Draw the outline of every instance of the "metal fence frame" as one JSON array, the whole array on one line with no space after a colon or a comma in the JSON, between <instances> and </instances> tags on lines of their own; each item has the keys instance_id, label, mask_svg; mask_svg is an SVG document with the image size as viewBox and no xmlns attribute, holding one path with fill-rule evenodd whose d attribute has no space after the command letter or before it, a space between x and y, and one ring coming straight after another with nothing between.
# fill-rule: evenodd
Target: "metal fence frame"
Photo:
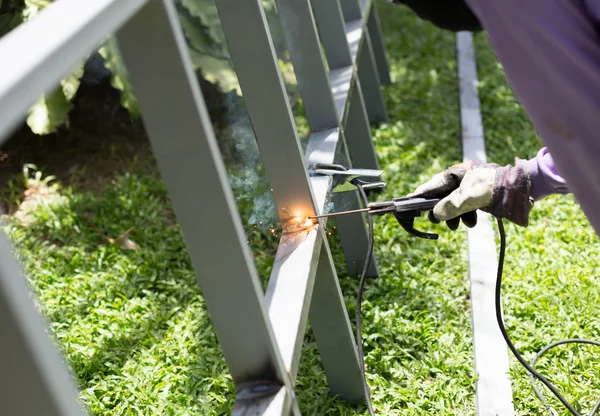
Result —
<instances>
[{"instance_id":1,"label":"metal fence frame","mask_svg":"<svg viewBox=\"0 0 600 416\"><path fill-rule=\"evenodd\" d=\"M0 65L0 144L6 139L39 94L50 90L88 53L98 47L108 34L115 33L135 90L148 134L178 219L222 349L237 389L233 414L300 414L293 392L306 324L309 315L332 393L357 401L363 397L355 342L322 223L305 233L283 232L266 293L262 291L210 121L172 0L57 0L33 20L15 29L0 41L0 56L11 57ZM367 168L378 167L368 122L387 120L380 84L390 82L378 18L372 0L275 0L312 131L307 150L303 155L260 0L215 0L282 224L288 224L290 212L305 216L323 212L331 183L329 177L308 177L307 168L311 163L340 163ZM84 413L77 403L75 386L45 332L43 319L36 313L5 236L0 234L0 373L0 402L6 414L76 415ZM363 266L368 234L363 216L355 214L337 222L349 271L354 274ZM357 196L350 194L348 203L359 205ZM374 263L369 274L378 274ZM322 45L327 60L319 52Z\"/></svg>"}]
</instances>

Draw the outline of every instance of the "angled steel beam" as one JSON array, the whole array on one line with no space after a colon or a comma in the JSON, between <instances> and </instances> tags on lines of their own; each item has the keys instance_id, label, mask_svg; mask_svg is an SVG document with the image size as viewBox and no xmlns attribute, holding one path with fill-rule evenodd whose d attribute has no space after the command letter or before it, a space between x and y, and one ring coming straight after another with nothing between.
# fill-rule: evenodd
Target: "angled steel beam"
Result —
<instances>
[{"instance_id":1,"label":"angled steel beam","mask_svg":"<svg viewBox=\"0 0 600 416\"><path fill-rule=\"evenodd\" d=\"M345 108L337 108L335 102L322 54L313 52L319 50L320 45L309 0L277 0L278 10L290 54L309 123L313 132L339 127ZM340 235L350 275L356 275L362 268L366 259L366 251L368 244L366 222L361 215L348 217L339 222ZM344 195L345 209L359 208L362 204L356 192ZM360 149L372 147L371 132L362 130ZM352 167L350 160L346 159L342 162L345 166ZM376 266L374 261L370 270L376 274ZM354 167L368 168L355 163ZM339 142L345 147L342 137ZM330 164L334 161L332 156Z\"/></svg>"},{"instance_id":2,"label":"angled steel beam","mask_svg":"<svg viewBox=\"0 0 600 416\"><path fill-rule=\"evenodd\" d=\"M245 397L248 384L267 382L270 391L278 385L285 388L287 398L283 400L263 400L265 413L274 406L290 406L297 413L292 384L282 360L268 317L261 285L254 266L211 124L196 78L174 6L170 0L153 0L119 31L117 37L138 98L149 136L179 222L226 360L241 397ZM227 262L223 257L226 252Z\"/></svg>"},{"instance_id":3,"label":"angled steel beam","mask_svg":"<svg viewBox=\"0 0 600 416\"><path fill-rule=\"evenodd\" d=\"M376 62L380 81L383 85L387 85L391 84L391 80L388 62L386 55L386 50L382 35L381 25L375 2L373 2L371 10L368 17L368 30L372 45L374 57Z\"/></svg>"},{"instance_id":4,"label":"angled steel beam","mask_svg":"<svg viewBox=\"0 0 600 416\"><path fill-rule=\"evenodd\" d=\"M314 15L318 28L320 37L330 70L339 68L352 66L353 62L346 36L346 29L343 14L338 0L311 0Z\"/></svg>"},{"instance_id":5,"label":"angled steel beam","mask_svg":"<svg viewBox=\"0 0 600 416\"><path fill-rule=\"evenodd\" d=\"M340 0L340 4L343 12L344 18L347 21L357 20L362 18L363 12L361 3L357 0Z\"/></svg>"},{"instance_id":6,"label":"angled steel beam","mask_svg":"<svg viewBox=\"0 0 600 416\"><path fill-rule=\"evenodd\" d=\"M268 286L266 295L270 317L285 366L293 379L297 373L300 347L305 330L307 312L311 302L314 277L321 247L326 244L320 225L298 229L295 217L306 217L323 209L318 206L324 202L326 192L319 191L317 198L310 183L291 111L277 62L261 2L254 0L241 3L236 0L217 0L216 3L251 120L254 128L284 232ZM245 31L245 26L253 26L253 31ZM355 348L353 343L346 348Z\"/></svg>"},{"instance_id":7,"label":"angled steel beam","mask_svg":"<svg viewBox=\"0 0 600 416\"><path fill-rule=\"evenodd\" d=\"M0 231L0 401L3 415L13 415L83 416L85 414L78 402L77 393L72 376L65 367L57 351L48 337L46 324L36 311L30 295L28 285L11 253L11 249L5 235Z\"/></svg>"},{"instance_id":8,"label":"angled steel beam","mask_svg":"<svg viewBox=\"0 0 600 416\"><path fill-rule=\"evenodd\" d=\"M18 27L0 39L0 54L3 58L0 67L0 114L2 118L0 125L0 145L24 117L27 110L40 94L49 92L58 85L60 80L69 73L112 32L118 28L149 0L61 0L51 4L36 18Z\"/></svg>"}]
</instances>

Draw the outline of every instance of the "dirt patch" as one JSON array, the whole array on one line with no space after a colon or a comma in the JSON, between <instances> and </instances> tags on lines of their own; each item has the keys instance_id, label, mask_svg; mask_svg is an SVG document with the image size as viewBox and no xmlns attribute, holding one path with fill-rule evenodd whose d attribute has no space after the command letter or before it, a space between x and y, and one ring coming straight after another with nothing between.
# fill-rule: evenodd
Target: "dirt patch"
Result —
<instances>
[{"instance_id":1,"label":"dirt patch","mask_svg":"<svg viewBox=\"0 0 600 416\"><path fill-rule=\"evenodd\" d=\"M0 149L0 190L5 189L9 181L21 172L25 164L34 164L46 175L54 175L61 184L70 185L82 190L98 190L101 183L128 168L134 163L147 163L151 158L150 146L141 120L132 121L128 113L120 104L119 92L105 84L94 86L82 85L74 101L74 107L69 116L68 125L53 134L42 136L35 135L24 123Z\"/></svg>"}]
</instances>

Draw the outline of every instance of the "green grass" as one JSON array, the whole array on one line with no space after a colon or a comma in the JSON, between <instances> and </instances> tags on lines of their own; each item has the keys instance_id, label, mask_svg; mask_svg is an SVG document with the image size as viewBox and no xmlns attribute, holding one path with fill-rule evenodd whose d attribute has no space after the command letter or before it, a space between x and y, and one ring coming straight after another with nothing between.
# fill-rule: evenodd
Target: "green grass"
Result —
<instances>
[{"instance_id":1,"label":"green grass","mask_svg":"<svg viewBox=\"0 0 600 416\"><path fill-rule=\"evenodd\" d=\"M51 323L51 330L79 381L81 399L95 415L219 415L229 412L235 392L177 226L174 221L164 186L153 165L146 163L104 185L101 196L65 188L56 191L59 196L37 206L27 227L10 218L6 227L23 262L40 307ZM376 220L376 253L382 278L368 281L363 309L365 354L369 381L376 410L380 415L474 415L475 408L465 229L453 232L419 219L418 227L442 233L436 243L410 237L390 217ZM375 144L389 185L381 199L405 194L435 173L462 159L454 37L420 21L403 8L381 3L380 9L394 84L384 89L391 122L374 129ZM536 204L529 229L507 226L509 242L504 302L507 325L519 349L529 357L551 340L577 336L598 339L598 305L600 296L594 265L600 253L597 239L572 197L554 197ZM511 93L483 35L477 39L489 160L509 164L515 155L531 157L539 147L539 141ZM542 360L540 367L571 397L589 409L597 393L593 390L600 368L590 347L566 347ZM301 409L305 415L366 415L365 406L355 406L330 396L312 332L308 330L296 389ZM542 408L533 397L524 371L513 362L511 368L518 415L542 414ZM260 231L249 236L259 274L265 280L272 264L274 237ZM334 252L349 313L353 316L357 279L343 274L343 256L334 241ZM111 238L136 225L130 236L142 249L127 252L107 242L90 226L90 221ZM246 199L239 207L246 221L252 209ZM11 190L19 190L18 177Z\"/></svg>"}]
</instances>

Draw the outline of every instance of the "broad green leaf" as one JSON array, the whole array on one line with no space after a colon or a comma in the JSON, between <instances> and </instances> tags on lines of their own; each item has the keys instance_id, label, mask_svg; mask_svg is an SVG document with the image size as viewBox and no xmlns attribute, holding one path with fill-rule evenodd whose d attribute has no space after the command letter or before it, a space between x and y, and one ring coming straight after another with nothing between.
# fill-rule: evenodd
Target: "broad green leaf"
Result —
<instances>
[{"instance_id":1,"label":"broad green leaf","mask_svg":"<svg viewBox=\"0 0 600 416\"><path fill-rule=\"evenodd\" d=\"M61 81L61 87L65 97L70 102L74 97L78 89L80 84L80 80L83 75L84 71L84 66L81 62L77 67L72 73Z\"/></svg>"},{"instance_id":2,"label":"broad green leaf","mask_svg":"<svg viewBox=\"0 0 600 416\"><path fill-rule=\"evenodd\" d=\"M60 126L65 123L68 114L72 107L65 95L62 88L57 88L51 93L42 95L30 108L28 111L27 123L33 132L40 135L48 134L54 132Z\"/></svg>"},{"instance_id":3,"label":"broad green leaf","mask_svg":"<svg viewBox=\"0 0 600 416\"><path fill-rule=\"evenodd\" d=\"M188 40L192 62L195 70L199 70L206 80L214 84L218 85L222 92L227 92L234 90L241 96L241 93L235 72L228 56L222 56L219 50L215 49L214 45L204 28L190 13L180 13L180 22L185 35Z\"/></svg>"},{"instance_id":4,"label":"broad green leaf","mask_svg":"<svg viewBox=\"0 0 600 416\"><path fill-rule=\"evenodd\" d=\"M131 117L134 118L139 118L139 107L131 85L128 78L128 74L120 53L116 40L112 36L99 51L105 60L105 67L112 72L111 81L111 85L115 88L121 91L121 104L128 110Z\"/></svg>"},{"instance_id":5,"label":"broad green leaf","mask_svg":"<svg viewBox=\"0 0 600 416\"><path fill-rule=\"evenodd\" d=\"M235 90L238 95L241 95L241 91L236 74L231 65L229 60L220 59L206 54L201 54L191 49L191 57L194 67L199 68L204 78L210 82L219 86L220 89L224 92Z\"/></svg>"},{"instance_id":6,"label":"broad green leaf","mask_svg":"<svg viewBox=\"0 0 600 416\"><path fill-rule=\"evenodd\" d=\"M25 7L23 13L24 20L29 20L34 17L42 10L54 1L52 0L25 0Z\"/></svg>"}]
</instances>

